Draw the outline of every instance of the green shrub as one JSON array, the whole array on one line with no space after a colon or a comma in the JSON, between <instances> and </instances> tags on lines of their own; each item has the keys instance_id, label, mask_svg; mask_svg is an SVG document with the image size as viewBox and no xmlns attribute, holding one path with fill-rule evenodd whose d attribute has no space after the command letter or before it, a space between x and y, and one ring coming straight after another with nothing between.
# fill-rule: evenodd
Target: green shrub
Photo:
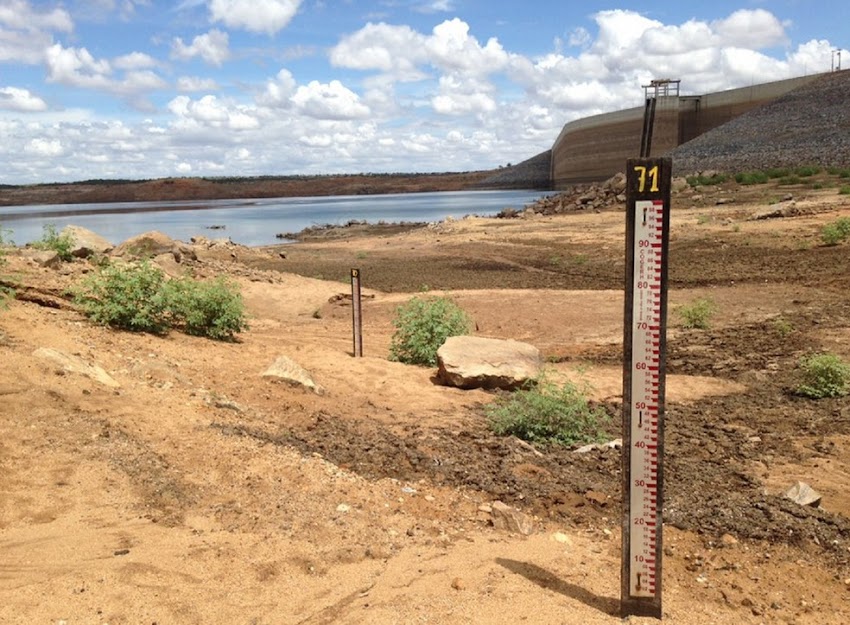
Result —
<instances>
[{"instance_id":1,"label":"green shrub","mask_svg":"<svg viewBox=\"0 0 850 625\"><path fill-rule=\"evenodd\" d=\"M222 340L232 339L235 334L247 328L242 298L235 284L222 278L207 282L196 281L189 278L169 280L161 269L145 261L138 264L119 265L107 264L85 279L75 293L75 299L85 314L95 322L125 330L163 334L173 327L180 327L187 333Z\"/></svg>"},{"instance_id":2,"label":"green shrub","mask_svg":"<svg viewBox=\"0 0 850 625\"><path fill-rule=\"evenodd\" d=\"M797 185L801 183L800 177L796 175L790 175L782 177L777 184L786 186L791 185Z\"/></svg>"},{"instance_id":3,"label":"green shrub","mask_svg":"<svg viewBox=\"0 0 850 625\"><path fill-rule=\"evenodd\" d=\"M802 374L802 382L797 388L797 393L803 396L815 399L844 396L850 392L850 365L844 362L837 355L830 353L824 353L802 358L799 364Z\"/></svg>"},{"instance_id":4,"label":"green shrub","mask_svg":"<svg viewBox=\"0 0 850 625\"><path fill-rule=\"evenodd\" d=\"M209 281L198 281L187 278L169 281L166 285L166 298L174 326L180 326L188 334L207 337L218 340L232 340L236 333L247 329L243 300L237 284L222 277Z\"/></svg>"},{"instance_id":5,"label":"green shrub","mask_svg":"<svg viewBox=\"0 0 850 625\"><path fill-rule=\"evenodd\" d=\"M767 173L763 172L749 172L743 173L736 174L735 181L742 185L766 184L770 179Z\"/></svg>"},{"instance_id":6,"label":"green shrub","mask_svg":"<svg viewBox=\"0 0 850 625\"><path fill-rule=\"evenodd\" d=\"M839 194L844 195L850 195L850 186L843 186L839 188Z\"/></svg>"},{"instance_id":7,"label":"green shrub","mask_svg":"<svg viewBox=\"0 0 850 625\"><path fill-rule=\"evenodd\" d=\"M842 178L850 178L850 169L845 169L840 172L839 177Z\"/></svg>"},{"instance_id":8,"label":"green shrub","mask_svg":"<svg viewBox=\"0 0 850 625\"><path fill-rule=\"evenodd\" d=\"M42 238L32 244L34 248L55 251L63 262L70 262L73 258L71 251L74 244L74 239L69 233L61 234L58 233L54 224L44 224Z\"/></svg>"},{"instance_id":9,"label":"green shrub","mask_svg":"<svg viewBox=\"0 0 850 625\"><path fill-rule=\"evenodd\" d=\"M706 298L699 298L689 304L685 304L678 307L676 312L680 316L684 328L707 329L710 327L710 319L713 315L715 311L715 306L713 300Z\"/></svg>"},{"instance_id":10,"label":"green shrub","mask_svg":"<svg viewBox=\"0 0 850 625\"><path fill-rule=\"evenodd\" d=\"M771 168L765 172L769 178L773 179L786 177L790 174L790 170L786 168Z\"/></svg>"},{"instance_id":11,"label":"green shrub","mask_svg":"<svg viewBox=\"0 0 850 625\"><path fill-rule=\"evenodd\" d=\"M795 172L798 176L803 177L810 177L820 173L821 169L816 166L801 166L796 169Z\"/></svg>"},{"instance_id":12,"label":"green shrub","mask_svg":"<svg viewBox=\"0 0 850 625\"><path fill-rule=\"evenodd\" d=\"M821 238L825 245L831 246L836 245L841 242L850 237L850 218L845 217L826 224L821 229Z\"/></svg>"},{"instance_id":13,"label":"green shrub","mask_svg":"<svg viewBox=\"0 0 850 625\"><path fill-rule=\"evenodd\" d=\"M75 292L75 299L87 316L97 323L131 331L163 333L171 326L171 316L168 303L168 295L165 288L166 276L161 269L146 261L135 265L124 265L110 264L102 268L96 273L85 278L80 286Z\"/></svg>"},{"instance_id":14,"label":"green shrub","mask_svg":"<svg viewBox=\"0 0 850 625\"><path fill-rule=\"evenodd\" d=\"M600 440L604 434L603 425L609 417L601 408L591 406L584 394L573 384L569 382L560 387L544 378L531 385L502 397L485 407L485 411L490 421L491 430L498 435L513 435L527 441L539 443L553 443L567 446Z\"/></svg>"},{"instance_id":15,"label":"green shrub","mask_svg":"<svg viewBox=\"0 0 850 625\"><path fill-rule=\"evenodd\" d=\"M467 314L455 303L447 297L415 297L397 309L393 324L396 329L391 341L390 352L390 359L410 364L433 366L437 364L437 351L448 337L467 334L471 328L471 322Z\"/></svg>"},{"instance_id":16,"label":"green shrub","mask_svg":"<svg viewBox=\"0 0 850 625\"><path fill-rule=\"evenodd\" d=\"M686 180L690 186L709 186L721 184L727 180L728 180L728 176L724 174L715 174L709 177L701 175L687 177Z\"/></svg>"}]
</instances>

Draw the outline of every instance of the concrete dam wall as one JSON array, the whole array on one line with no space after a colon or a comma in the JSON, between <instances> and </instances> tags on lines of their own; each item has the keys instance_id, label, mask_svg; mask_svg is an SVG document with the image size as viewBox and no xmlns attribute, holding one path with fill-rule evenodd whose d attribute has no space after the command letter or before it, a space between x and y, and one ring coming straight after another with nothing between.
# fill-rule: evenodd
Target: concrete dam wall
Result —
<instances>
[{"instance_id":1,"label":"concrete dam wall","mask_svg":"<svg viewBox=\"0 0 850 625\"><path fill-rule=\"evenodd\" d=\"M562 189L573 184L604 180L624 169L626 160L640 155L645 106L633 108L576 120L565 125L552 148L551 177L553 189ZM654 121L651 138L651 156L660 156L716 127L720 126L745 113L809 83L823 75L819 74L696 96L666 95L656 98Z\"/></svg>"}]
</instances>

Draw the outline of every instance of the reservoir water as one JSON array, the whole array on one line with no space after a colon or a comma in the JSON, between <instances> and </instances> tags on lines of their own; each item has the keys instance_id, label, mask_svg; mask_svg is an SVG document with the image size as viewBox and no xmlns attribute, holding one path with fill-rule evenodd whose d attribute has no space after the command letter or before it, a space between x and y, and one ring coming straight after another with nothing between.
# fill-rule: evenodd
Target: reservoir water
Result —
<instances>
[{"instance_id":1,"label":"reservoir water","mask_svg":"<svg viewBox=\"0 0 850 625\"><path fill-rule=\"evenodd\" d=\"M342 225L352 220L364 220L371 223L383 222L430 222L470 215L490 216L506 208L520 209L544 196L547 192L528 190L496 190L344 196L246 199L51 205L0 207L0 226L4 231L4 238L20 245L40 239L45 225L52 224L59 231L66 225L71 224L88 228L116 244L146 231L157 230L178 240L187 241L193 236L201 235L210 238L228 237L237 243L253 246L281 243L275 234L297 232L309 226L330 224ZM224 227L213 230L210 226Z\"/></svg>"}]
</instances>

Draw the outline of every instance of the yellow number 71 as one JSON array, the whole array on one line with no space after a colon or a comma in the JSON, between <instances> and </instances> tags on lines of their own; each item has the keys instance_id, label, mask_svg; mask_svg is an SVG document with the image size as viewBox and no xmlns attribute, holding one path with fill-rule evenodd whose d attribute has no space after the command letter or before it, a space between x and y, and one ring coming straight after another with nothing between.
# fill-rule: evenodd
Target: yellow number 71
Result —
<instances>
[{"instance_id":1,"label":"yellow number 71","mask_svg":"<svg viewBox=\"0 0 850 625\"><path fill-rule=\"evenodd\" d=\"M634 170L640 174L638 191L642 193L646 190L647 177L651 178L651 184L648 192L659 192L658 182L659 170L658 164L650 169L644 166L635 166Z\"/></svg>"}]
</instances>

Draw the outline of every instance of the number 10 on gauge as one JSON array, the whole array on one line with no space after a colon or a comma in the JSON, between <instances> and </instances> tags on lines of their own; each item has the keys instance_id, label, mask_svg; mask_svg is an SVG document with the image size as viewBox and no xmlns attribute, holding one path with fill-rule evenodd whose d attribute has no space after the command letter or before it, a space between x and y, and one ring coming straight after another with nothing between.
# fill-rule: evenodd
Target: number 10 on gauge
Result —
<instances>
[{"instance_id":1,"label":"number 10 on gauge","mask_svg":"<svg viewBox=\"0 0 850 625\"><path fill-rule=\"evenodd\" d=\"M626 247L623 416L623 544L621 586L621 611L623 616L634 615L661 618L663 429L665 379L667 262L670 196L671 159L636 159L627 162Z\"/></svg>"}]
</instances>

